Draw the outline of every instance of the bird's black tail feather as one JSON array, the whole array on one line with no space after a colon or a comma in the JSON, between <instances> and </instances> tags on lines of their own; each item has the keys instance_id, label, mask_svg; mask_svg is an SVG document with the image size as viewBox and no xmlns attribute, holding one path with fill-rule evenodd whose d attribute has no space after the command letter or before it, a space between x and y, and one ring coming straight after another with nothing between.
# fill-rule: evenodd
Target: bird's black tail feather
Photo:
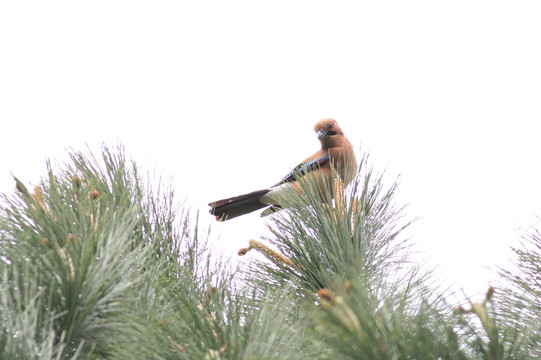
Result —
<instances>
[{"instance_id":1,"label":"bird's black tail feather","mask_svg":"<svg viewBox=\"0 0 541 360\"><path fill-rule=\"evenodd\" d=\"M262 203L259 199L260 197L266 194L271 190L268 189L264 189L245 194L209 203L211 207L210 213L216 216L218 221L225 221L266 207L269 205Z\"/></svg>"}]
</instances>

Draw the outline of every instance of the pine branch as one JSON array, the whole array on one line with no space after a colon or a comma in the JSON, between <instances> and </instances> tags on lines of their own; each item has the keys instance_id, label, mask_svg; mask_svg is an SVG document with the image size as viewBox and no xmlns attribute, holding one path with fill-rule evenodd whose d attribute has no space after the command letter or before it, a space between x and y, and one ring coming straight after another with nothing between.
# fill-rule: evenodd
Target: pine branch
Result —
<instances>
[{"instance_id":1,"label":"pine branch","mask_svg":"<svg viewBox=\"0 0 541 360\"><path fill-rule=\"evenodd\" d=\"M126 168L122 154L116 157L104 148L104 169L99 169L98 165L86 161L81 154L72 156L77 166L55 172L50 166L48 175L31 193L17 180L18 197L4 197L1 226L3 260L0 267L4 275L4 284L19 284L11 288L15 297L28 299L22 308L43 314L33 324L34 330L29 333L38 334L46 330L48 338L53 335L53 356L76 356L84 345L86 350L95 349L98 354L109 341L109 335L117 330L118 325L110 321L114 315L123 311L123 301L126 289L132 285L132 278L129 274L139 268L144 262L147 252L133 236L137 223L138 201L133 201L137 181ZM34 302L29 300L27 281L40 289ZM11 331L18 331L15 326Z\"/></svg>"},{"instance_id":2,"label":"pine branch","mask_svg":"<svg viewBox=\"0 0 541 360\"><path fill-rule=\"evenodd\" d=\"M269 225L270 235L260 240L250 240L250 247L266 257L262 262L247 255L248 265L243 271L232 267L209 243L209 233L199 228L197 216L175 203L173 191L159 180L142 180L135 164L127 162L121 149L112 152L104 148L100 159L73 151L70 163L56 168L48 164L48 175L36 186L27 186L16 178L15 195L3 197L0 215L0 358L51 359L462 359L532 359L541 356L541 328L539 320L541 237L535 227L526 237L527 245L516 250L518 272L501 270L504 283L481 302L471 302L469 308L453 311L429 272L411 260L411 244L402 233L411 223L395 200L397 183L385 187L383 177L368 166L368 156L363 157L355 179L346 189L338 176L322 187L308 176L301 180L304 194L290 199L291 209L278 212Z\"/></svg>"},{"instance_id":3,"label":"pine branch","mask_svg":"<svg viewBox=\"0 0 541 360\"><path fill-rule=\"evenodd\" d=\"M342 283L348 280L369 277L374 277L374 285L384 280L385 274L396 273L407 267L407 251L409 244L398 236L412 221L403 221L402 207L395 204L396 183L388 189L384 189L382 177L374 175L373 170L369 167L366 155L361 161L356 177L345 191L338 177L331 183L321 188L316 179L300 180L304 194L295 199L286 199L291 205L289 210L280 212L275 215L274 222L269 226L272 236L265 239L288 263L267 252L267 257L273 264L256 262L251 270L270 282L284 282L295 281L314 292L323 287L331 287L334 282Z\"/></svg>"}]
</instances>

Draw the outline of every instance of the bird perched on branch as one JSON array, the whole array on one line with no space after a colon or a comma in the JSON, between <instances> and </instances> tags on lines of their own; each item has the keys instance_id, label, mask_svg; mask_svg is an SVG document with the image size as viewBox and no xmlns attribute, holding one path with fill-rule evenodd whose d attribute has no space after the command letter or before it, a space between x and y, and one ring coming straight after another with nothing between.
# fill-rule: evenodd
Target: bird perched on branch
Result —
<instances>
[{"instance_id":1,"label":"bird perched on branch","mask_svg":"<svg viewBox=\"0 0 541 360\"><path fill-rule=\"evenodd\" d=\"M279 200L283 198L283 194L294 191L298 193L302 190L298 180L300 176L313 175L321 187L325 178L328 184L332 183L332 176L331 163L346 186L353 177L356 170L356 161L352 146L335 120L328 118L320 121L315 125L314 129L321 144L321 149L303 161L290 172L278 183L268 188L237 196L216 201L209 203L211 214L215 215L218 221L225 221L263 208L268 207L261 215L265 216L282 208Z\"/></svg>"}]
</instances>

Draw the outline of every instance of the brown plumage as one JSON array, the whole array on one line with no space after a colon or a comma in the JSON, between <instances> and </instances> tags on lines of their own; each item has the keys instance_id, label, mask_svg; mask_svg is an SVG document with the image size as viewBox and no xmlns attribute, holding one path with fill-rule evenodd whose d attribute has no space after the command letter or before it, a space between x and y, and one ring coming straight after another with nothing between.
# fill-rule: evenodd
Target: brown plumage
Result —
<instances>
[{"instance_id":1,"label":"brown plumage","mask_svg":"<svg viewBox=\"0 0 541 360\"><path fill-rule=\"evenodd\" d=\"M224 221L270 206L262 215L266 215L282 208L277 199L286 191L301 192L301 187L296 178L300 174L311 174L316 178L321 187L325 177L328 183L332 183L331 174L331 162L346 185L355 176L356 162L352 146L335 120L330 118L319 121L314 127L321 145L320 150L304 160L279 182L269 188L256 191L250 193L216 201L210 203L210 213L216 216L217 221Z\"/></svg>"}]
</instances>

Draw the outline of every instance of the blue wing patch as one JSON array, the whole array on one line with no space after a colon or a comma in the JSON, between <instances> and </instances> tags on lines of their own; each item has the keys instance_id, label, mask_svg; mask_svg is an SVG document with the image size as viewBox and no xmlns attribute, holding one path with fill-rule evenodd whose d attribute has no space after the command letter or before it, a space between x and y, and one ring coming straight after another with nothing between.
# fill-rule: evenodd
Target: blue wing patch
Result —
<instances>
[{"instance_id":1,"label":"blue wing patch","mask_svg":"<svg viewBox=\"0 0 541 360\"><path fill-rule=\"evenodd\" d=\"M318 159L315 159L297 166L286 175L277 185L293 181L300 175L304 175L310 172L319 168L324 164L330 160L329 154L328 154Z\"/></svg>"}]
</instances>

